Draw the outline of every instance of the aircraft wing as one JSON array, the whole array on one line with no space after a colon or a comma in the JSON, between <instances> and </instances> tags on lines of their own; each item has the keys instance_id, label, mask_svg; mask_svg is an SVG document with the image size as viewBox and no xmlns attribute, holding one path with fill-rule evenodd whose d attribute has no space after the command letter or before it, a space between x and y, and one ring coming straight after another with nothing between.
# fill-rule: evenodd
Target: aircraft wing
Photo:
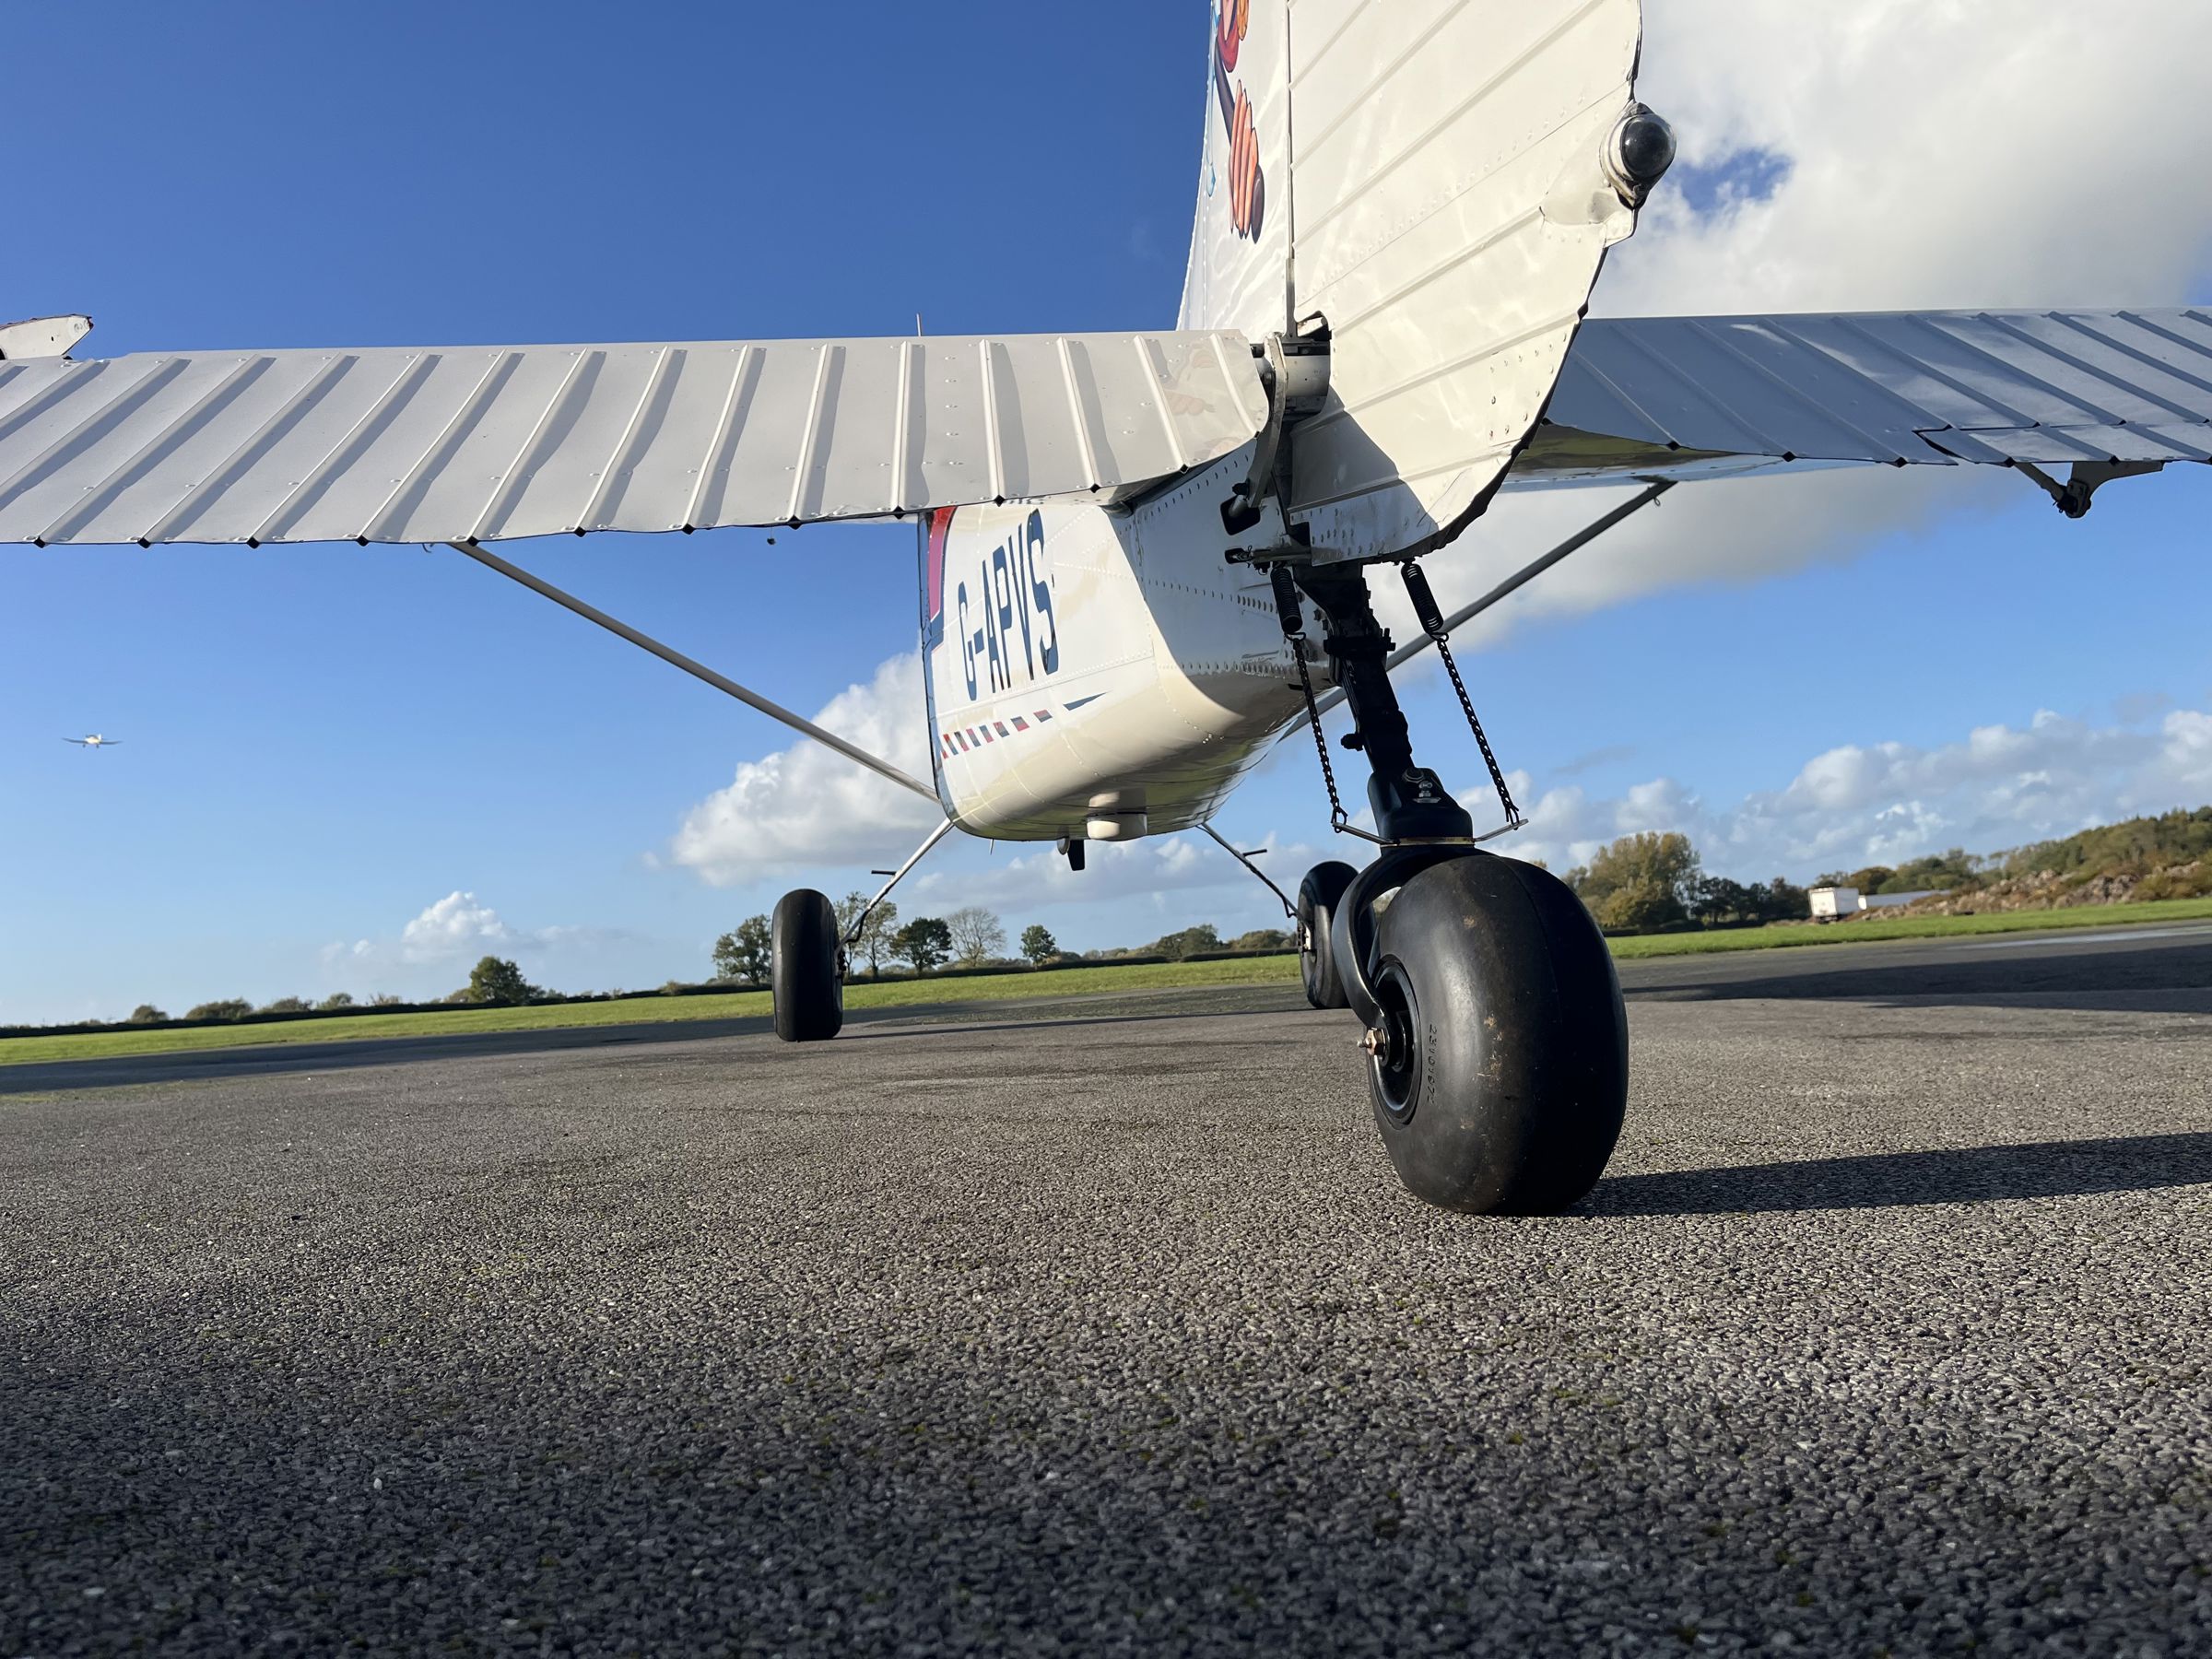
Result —
<instances>
[{"instance_id":1,"label":"aircraft wing","mask_svg":"<svg viewBox=\"0 0 2212 1659\"><path fill-rule=\"evenodd\" d=\"M1235 332L405 349L239 351L0 360L0 541L46 544L485 541L597 530L660 531L891 515L1005 500L1070 497L1173 477L1245 445L1265 421L1268 402L1249 341Z\"/></svg>"},{"instance_id":2,"label":"aircraft wing","mask_svg":"<svg viewBox=\"0 0 2212 1659\"><path fill-rule=\"evenodd\" d=\"M1978 464L2143 467L2173 461L2212 462L2212 313L2194 311L1945 312L1590 320L1576 337L1543 424L1515 464L1508 484L1519 488L1725 476L1790 465Z\"/></svg>"}]
</instances>

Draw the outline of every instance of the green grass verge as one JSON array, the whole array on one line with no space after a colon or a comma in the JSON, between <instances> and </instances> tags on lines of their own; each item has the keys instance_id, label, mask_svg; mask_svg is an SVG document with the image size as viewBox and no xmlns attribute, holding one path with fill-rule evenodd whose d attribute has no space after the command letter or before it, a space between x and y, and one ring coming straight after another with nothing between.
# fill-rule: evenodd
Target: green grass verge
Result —
<instances>
[{"instance_id":1,"label":"green grass verge","mask_svg":"<svg viewBox=\"0 0 2212 1659\"><path fill-rule=\"evenodd\" d=\"M0 1039L0 1065L314 1042L700 1021L770 1015L768 993L755 992L518 1007L475 1008L168 1030L125 1030ZM1178 988L1288 982L1299 978L1296 956L1199 962L1129 965L874 983L862 981L847 986L847 1007L867 1009Z\"/></svg>"},{"instance_id":2,"label":"green grass verge","mask_svg":"<svg viewBox=\"0 0 2212 1659\"><path fill-rule=\"evenodd\" d=\"M0 1039L0 1065L309 1042L700 1021L768 1016L771 1003L765 991L511 1008L474 1008L178 1030L125 1030ZM1630 959L1786 947L1837 947L1891 941L2212 920L2212 900L2190 900L2065 911L1852 923L1830 927L1801 925L1613 940L1615 956ZM1288 956L1189 963L1115 966L848 986L847 1006L857 1009L933 1006L952 1003L1071 996L1161 989L1291 982L1298 978L1297 959Z\"/></svg>"},{"instance_id":3,"label":"green grass verge","mask_svg":"<svg viewBox=\"0 0 2212 1659\"><path fill-rule=\"evenodd\" d=\"M2085 928L2101 929L2212 919L2212 900L2182 900L2065 910L1963 916L1859 921L1826 926L1806 924L1617 939L1612 943L1616 957L1626 959L1796 947L1833 947L1931 938L2058 931Z\"/></svg>"}]
</instances>

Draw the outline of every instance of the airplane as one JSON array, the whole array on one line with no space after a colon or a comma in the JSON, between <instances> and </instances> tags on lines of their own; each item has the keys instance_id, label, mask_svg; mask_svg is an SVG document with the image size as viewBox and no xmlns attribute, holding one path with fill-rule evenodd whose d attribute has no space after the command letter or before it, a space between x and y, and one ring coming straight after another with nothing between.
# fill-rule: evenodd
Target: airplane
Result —
<instances>
[{"instance_id":1,"label":"airplane","mask_svg":"<svg viewBox=\"0 0 2212 1659\"><path fill-rule=\"evenodd\" d=\"M113 747L122 740L108 738L97 733L83 737L65 738L63 741L94 750L103 747Z\"/></svg>"},{"instance_id":2,"label":"airplane","mask_svg":"<svg viewBox=\"0 0 2212 1659\"><path fill-rule=\"evenodd\" d=\"M1221 804L1277 741L1313 739L1333 826L1363 858L1320 863L1282 902L1296 926L1307 1000L1354 1013L1379 1135L1403 1185L1426 1202L1472 1213L1557 1213L1596 1184L1622 1133L1630 1059L1624 1004L1605 938L1559 878L1492 848L1493 832L1418 759L1390 673L1424 650L1442 658L1511 830L1522 820L1449 649L1453 630L1676 487L1759 472L1859 465L2009 467L2077 518L2113 482L2212 459L2212 316L2183 310L1586 319L1594 282L1675 159L1672 129L1637 99L1641 0L1217 0L1210 19L1199 199L1176 326L1131 334L161 353L76 360L89 319L57 317L0 329L0 540L37 545L371 541L452 547L933 803L943 819L876 898L878 904L948 833L1053 844L1079 870L1088 845L1199 830L1268 880L1211 827ZM850 518L913 524L931 775L920 779L546 582L490 549L535 535L789 526ZM1443 616L1421 568L1510 489L1611 485L1639 492L1473 605ZM851 942L823 893L789 893L773 912L774 1030L794 1044L837 1036ZM1374 583L1403 583L1421 632L1401 646L1376 618ZM1320 716L1341 702L1354 727L1333 755ZM1364 771L1363 812L1344 792Z\"/></svg>"}]
</instances>

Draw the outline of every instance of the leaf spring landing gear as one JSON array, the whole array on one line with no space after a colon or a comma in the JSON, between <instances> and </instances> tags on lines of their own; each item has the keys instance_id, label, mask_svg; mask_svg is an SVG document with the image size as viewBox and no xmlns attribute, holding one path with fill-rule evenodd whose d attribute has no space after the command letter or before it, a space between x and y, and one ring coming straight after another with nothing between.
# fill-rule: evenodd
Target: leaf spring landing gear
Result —
<instances>
[{"instance_id":1,"label":"leaf spring landing gear","mask_svg":"<svg viewBox=\"0 0 2212 1659\"><path fill-rule=\"evenodd\" d=\"M1377 857L1356 874L1341 863L1319 865L1300 889L1300 914L1326 930L1304 966L1309 998L1316 1006L1348 1006L1359 1017L1372 1108L1384 1146L1406 1188L1428 1202L1478 1214L1556 1213L1583 1197L1601 1176L1624 1122L1628 1072L1625 1007L1604 937L1571 889L1541 868L1481 851L1470 816L1414 758L1407 726L1387 675L1392 641L1376 620L1361 571L1276 568L1271 576L1311 708L1300 588L1326 621L1324 644L1355 724L1345 747L1366 757L1374 833L1348 823L1318 718L1313 721L1335 828L1377 844ZM1521 818L1454 664L1451 675L1513 829ZM1441 649L1444 622L1417 569L1406 581L1425 629Z\"/></svg>"}]
</instances>

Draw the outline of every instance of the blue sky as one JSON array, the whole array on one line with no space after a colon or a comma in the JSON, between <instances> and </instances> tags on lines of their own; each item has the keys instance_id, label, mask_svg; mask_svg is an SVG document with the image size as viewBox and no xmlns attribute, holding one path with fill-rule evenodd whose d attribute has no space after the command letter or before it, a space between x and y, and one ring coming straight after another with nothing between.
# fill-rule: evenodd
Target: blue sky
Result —
<instances>
[{"instance_id":1,"label":"blue sky","mask_svg":"<svg viewBox=\"0 0 2212 1659\"><path fill-rule=\"evenodd\" d=\"M15 229L0 245L0 314L92 313L91 354L178 347L734 337L932 332L1158 326L1175 311L1201 126L1204 7L1187 0L791 8L631 5L618 30L581 5L78 4L17 10L0 133L19 184ZM569 989L700 976L711 939L790 885L861 886L865 869L776 870L715 887L669 855L677 827L742 764L786 747L774 727L458 558L400 548L69 550L0 548L0 1022L122 1015L136 1001L450 988L486 945ZM1802 812L1783 830L1741 803L1786 792L1814 758L1843 748L1895 762L1844 815L1846 840L1912 797L1927 837L2019 834L2189 793L2195 713L2212 708L2208 471L2114 488L2077 526L2015 478L1918 485L1853 529L1859 485L1730 485L1732 505L1669 505L1609 563L1522 610L1468 665L1501 756L1555 811L1551 857L1650 808L1686 814L1730 873L1813 875ZM912 534L854 527L524 545L523 561L795 707L816 711L913 647ZM1687 54L1711 26L1688 5L1653 8L1647 97L1675 89L1698 191L1615 257L1620 310L1690 309L1689 254L1711 254L1715 305L1836 302L1789 265L1835 267L1789 215L1819 213L1817 139L1760 129L1761 100L1731 95ZM1265 895L1189 851L1110 864L1090 889L1040 886L1006 848L952 852L916 896L932 910L975 899L1080 946L1137 942L1193 920L1265 925ZM1277 841L1283 877L1328 839L1310 749L1271 763L1221 820L1237 836ZM2158 265L2048 266L2062 302L2205 300L2204 224ZM2043 743L2014 776L2071 764L2031 813L1999 814L1941 759L1992 726ZM1447 557L1439 587L1469 592L1551 526L1604 507L1548 500ZM1433 679L1411 688L1415 729L1450 779L1478 771ZM1898 261L1868 257L1866 303L2015 302L1985 288L1896 299ZM1982 275L1973 256L1924 272L1931 289ZM89 756L56 739L98 729L125 743ZM2006 283L2045 245L2024 229Z\"/></svg>"}]
</instances>

